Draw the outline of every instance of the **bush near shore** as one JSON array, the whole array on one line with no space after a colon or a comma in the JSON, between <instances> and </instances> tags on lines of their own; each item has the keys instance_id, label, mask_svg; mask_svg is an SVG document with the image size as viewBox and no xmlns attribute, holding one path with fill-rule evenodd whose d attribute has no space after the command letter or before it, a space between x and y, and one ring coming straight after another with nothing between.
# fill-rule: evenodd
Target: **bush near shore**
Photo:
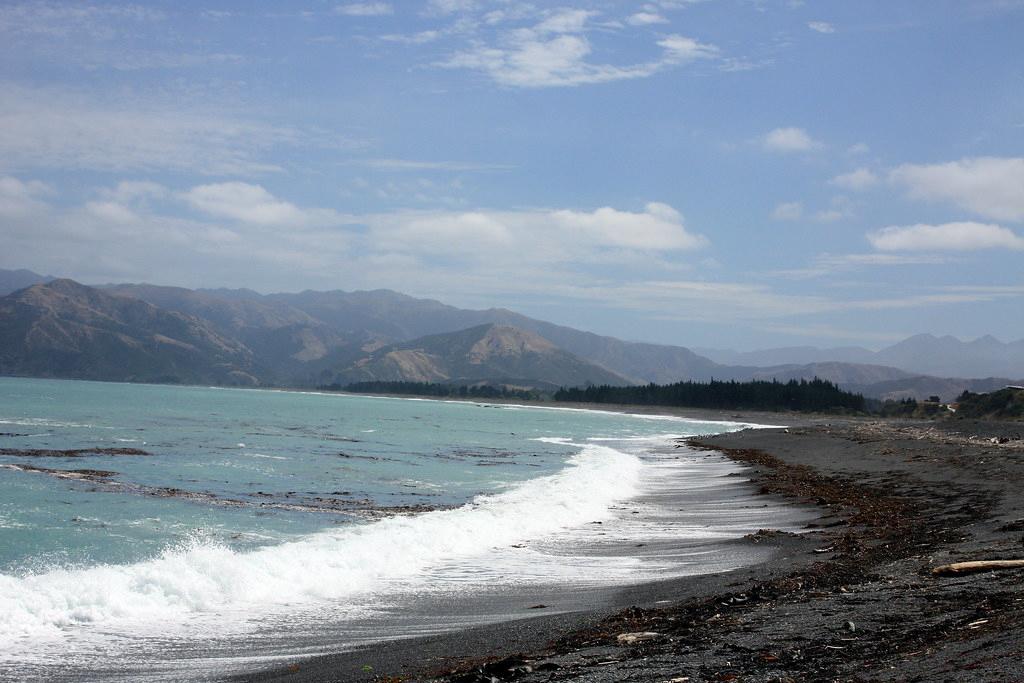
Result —
<instances>
[{"instance_id":1,"label":"bush near shore","mask_svg":"<svg viewBox=\"0 0 1024 683\"><path fill-rule=\"evenodd\" d=\"M1024 420L1024 390L1012 387L1007 387L998 391L981 394L964 391L957 400L955 407L957 417L980 419Z\"/></svg>"}]
</instances>

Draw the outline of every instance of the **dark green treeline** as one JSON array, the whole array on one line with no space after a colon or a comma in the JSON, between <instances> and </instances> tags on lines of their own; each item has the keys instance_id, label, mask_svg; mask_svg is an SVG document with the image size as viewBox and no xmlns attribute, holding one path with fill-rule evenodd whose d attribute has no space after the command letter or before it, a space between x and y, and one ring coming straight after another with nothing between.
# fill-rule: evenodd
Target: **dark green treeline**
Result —
<instances>
[{"instance_id":1,"label":"dark green treeline","mask_svg":"<svg viewBox=\"0 0 1024 683\"><path fill-rule=\"evenodd\" d=\"M474 398L490 399L499 398L534 400L540 398L540 394L535 391L504 386L484 385L459 385L435 383L397 381L363 381L342 386L337 384L319 386L321 390L337 391L342 390L353 393L409 395L416 396Z\"/></svg>"},{"instance_id":2,"label":"dark green treeline","mask_svg":"<svg viewBox=\"0 0 1024 683\"><path fill-rule=\"evenodd\" d=\"M863 396L841 390L831 382L816 378L812 380L770 381L712 381L705 383L687 381L666 385L650 384L642 386L592 386L585 388L561 388L553 395L556 401L573 402L671 406L722 409L740 409L774 411L788 410L806 412L864 412L867 406Z\"/></svg>"}]
</instances>

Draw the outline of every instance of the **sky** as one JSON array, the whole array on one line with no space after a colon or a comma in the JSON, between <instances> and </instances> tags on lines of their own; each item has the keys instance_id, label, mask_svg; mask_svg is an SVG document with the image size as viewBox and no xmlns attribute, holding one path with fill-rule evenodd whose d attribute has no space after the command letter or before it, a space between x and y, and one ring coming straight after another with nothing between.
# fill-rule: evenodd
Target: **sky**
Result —
<instances>
[{"instance_id":1,"label":"sky","mask_svg":"<svg viewBox=\"0 0 1024 683\"><path fill-rule=\"evenodd\" d=\"M247 287L261 292L387 288L464 307L505 307L539 318L626 339L742 350L788 345L881 347L916 333L1024 339L1024 0L695 0L522 2L509 0L322 1L32 2L0 1L0 267L28 269L93 284L131 281L191 287Z\"/></svg>"}]
</instances>

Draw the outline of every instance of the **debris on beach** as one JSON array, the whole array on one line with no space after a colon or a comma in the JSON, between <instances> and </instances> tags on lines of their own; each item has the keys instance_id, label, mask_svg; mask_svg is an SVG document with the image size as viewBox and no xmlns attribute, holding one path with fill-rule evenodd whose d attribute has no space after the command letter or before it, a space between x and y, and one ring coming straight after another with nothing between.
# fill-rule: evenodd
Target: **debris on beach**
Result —
<instances>
[{"instance_id":1,"label":"debris on beach","mask_svg":"<svg viewBox=\"0 0 1024 683\"><path fill-rule=\"evenodd\" d=\"M937 576L955 576L970 573L986 571L1017 569L1024 569L1024 559L1015 559L1011 560L996 560L970 561L948 564L937 567L932 570L932 575Z\"/></svg>"},{"instance_id":2,"label":"debris on beach","mask_svg":"<svg viewBox=\"0 0 1024 683\"><path fill-rule=\"evenodd\" d=\"M655 632L637 632L635 633L622 633L617 636L617 642L621 645L632 645L641 642L656 640L662 638L663 634Z\"/></svg>"}]
</instances>

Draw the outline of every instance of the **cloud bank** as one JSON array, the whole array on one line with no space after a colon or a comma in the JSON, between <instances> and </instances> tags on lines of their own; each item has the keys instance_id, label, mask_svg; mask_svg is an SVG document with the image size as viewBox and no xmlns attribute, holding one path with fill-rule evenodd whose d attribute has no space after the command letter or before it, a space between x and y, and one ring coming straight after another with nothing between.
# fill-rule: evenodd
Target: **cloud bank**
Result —
<instances>
[{"instance_id":1,"label":"cloud bank","mask_svg":"<svg viewBox=\"0 0 1024 683\"><path fill-rule=\"evenodd\" d=\"M890 182L906 188L910 196L915 199L950 202L988 218L999 220L1019 221L1024 220L1024 158L979 157L938 164L904 164L891 171L889 175Z\"/></svg>"},{"instance_id":2,"label":"cloud bank","mask_svg":"<svg viewBox=\"0 0 1024 683\"><path fill-rule=\"evenodd\" d=\"M937 225L919 224L907 226L890 226L869 234L867 239L875 248L885 251L973 251L991 249L1001 249L1024 250L1024 239L1008 229L998 225L973 222L953 222Z\"/></svg>"}]
</instances>

